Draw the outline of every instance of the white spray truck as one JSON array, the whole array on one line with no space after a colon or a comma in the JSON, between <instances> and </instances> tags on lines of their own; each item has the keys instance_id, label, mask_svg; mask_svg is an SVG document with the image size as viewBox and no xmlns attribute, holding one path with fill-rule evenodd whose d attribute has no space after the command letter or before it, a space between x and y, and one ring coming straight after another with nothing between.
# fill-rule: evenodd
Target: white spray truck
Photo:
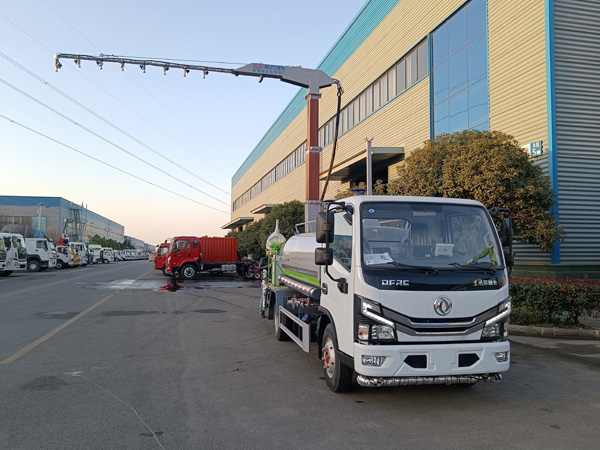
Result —
<instances>
[{"instance_id":1,"label":"white spray truck","mask_svg":"<svg viewBox=\"0 0 600 450\"><path fill-rule=\"evenodd\" d=\"M3 239L7 254L5 267L3 272L0 273L0 276L10 276L15 271L23 271L26 269L27 261L27 251L24 237L20 234L14 233L0 233L0 239Z\"/></svg>"},{"instance_id":2,"label":"white spray truck","mask_svg":"<svg viewBox=\"0 0 600 450\"><path fill-rule=\"evenodd\" d=\"M459 199L368 195L325 203L324 211L317 214L316 233L298 233L283 244L275 232L266 243L270 256L269 267L262 284L262 308L268 319L274 319L277 340L292 339L306 351L310 351L311 341L316 341L319 357L323 360L325 381L334 392L350 390L355 374L358 385L371 387L431 384L473 384L481 380L500 381L502 372L509 370L510 348L507 338L511 302L508 285L508 267L512 266L512 219L508 210L496 210L502 238L501 243L490 212L479 202Z\"/></svg>"}]
</instances>

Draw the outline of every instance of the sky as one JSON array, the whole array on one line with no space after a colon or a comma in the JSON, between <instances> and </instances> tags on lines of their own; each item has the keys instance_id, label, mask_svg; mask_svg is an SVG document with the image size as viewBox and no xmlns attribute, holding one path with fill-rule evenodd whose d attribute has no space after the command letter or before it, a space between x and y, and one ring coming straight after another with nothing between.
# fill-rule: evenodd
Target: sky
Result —
<instances>
[{"instance_id":1,"label":"sky","mask_svg":"<svg viewBox=\"0 0 600 450\"><path fill-rule=\"evenodd\" d=\"M0 0L0 151L4 168L0 183L0 195L63 197L124 226L125 234L155 245L174 235L224 236L227 231L220 228L231 220L231 178L299 89L271 78L259 84L257 78L211 72L204 79L202 73L172 69L165 75L159 67L148 67L145 74L137 66L105 63L102 70L92 61L81 61L81 69L70 59L61 60L62 68L56 73L53 54L114 55L181 62L214 67L234 68L253 62L316 68L367 0L305 0L301 2L229 0L125 0L82 1L69 0Z\"/></svg>"}]
</instances>

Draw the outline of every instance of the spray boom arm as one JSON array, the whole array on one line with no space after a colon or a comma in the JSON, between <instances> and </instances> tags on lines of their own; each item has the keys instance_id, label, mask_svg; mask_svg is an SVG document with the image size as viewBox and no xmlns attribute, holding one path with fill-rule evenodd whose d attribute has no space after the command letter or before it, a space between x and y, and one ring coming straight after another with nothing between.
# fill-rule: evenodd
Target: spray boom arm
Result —
<instances>
[{"instance_id":1,"label":"spray boom arm","mask_svg":"<svg viewBox=\"0 0 600 450\"><path fill-rule=\"evenodd\" d=\"M164 75L171 68L182 69L184 77L192 70L201 71L204 77L210 72L230 73L237 76L241 75L258 77L260 82L265 78L275 78L287 83L308 89L310 94L318 94L320 88L326 87L336 84L340 87L340 81L331 78L322 71L317 69L309 69L298 66L286 66L257 63L250 63L235 69L197 65L163 61L121 57L120 56L99 54L99 56L81 55L62 53L58 53L54 55L55 63L55 70L58 71L62 66L60 59L72 59L80 68L82 60L95 61L101 70L105 62L116 63L120 64L122 72L126 65L137 65L145 72L147 66L153 66L162 67Z\"/></svg>"}]
</instances>

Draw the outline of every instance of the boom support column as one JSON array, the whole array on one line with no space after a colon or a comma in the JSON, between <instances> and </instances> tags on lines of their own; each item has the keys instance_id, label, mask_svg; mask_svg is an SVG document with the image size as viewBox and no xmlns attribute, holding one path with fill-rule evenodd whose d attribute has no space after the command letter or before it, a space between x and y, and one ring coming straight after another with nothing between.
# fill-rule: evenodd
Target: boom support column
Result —
<instances>
[{"instance_id":1,"label":"boom support column","mask_svg":"<svg viewBox=\"0 0 600 450\"><path fill-rule=\"evenodd\" d=\"M320 183L319 179L320 171L320 153L321 149L318 142L319 120L319 100L321 95L317 93L308 93L306 96L308 113L307 122L307 138L306 161L306 192L305 215L305 222L310 222L316 220L316 215L320 209Z\"/></svg>"}]
</instances>

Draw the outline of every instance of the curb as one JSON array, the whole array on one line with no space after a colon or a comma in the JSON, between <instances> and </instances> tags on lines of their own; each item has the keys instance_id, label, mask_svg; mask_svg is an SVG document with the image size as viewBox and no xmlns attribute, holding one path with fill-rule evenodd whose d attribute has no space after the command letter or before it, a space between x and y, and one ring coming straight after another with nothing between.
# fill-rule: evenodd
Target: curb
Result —
<instances>
[{"instance_id":1,"label":"curb","mask_svg":"<svg viewBox=\"0 0 600 450\"><path fill-rule=\"evenodd\" d=\"M527 326L513 325L511 324L509 328L509 334L517 336L529 336L549 338L571 339L594 340L600 340L600 330L598 329L591 330L585 329L568 329L543 327Z\"/></svg>"}]
</instances>

